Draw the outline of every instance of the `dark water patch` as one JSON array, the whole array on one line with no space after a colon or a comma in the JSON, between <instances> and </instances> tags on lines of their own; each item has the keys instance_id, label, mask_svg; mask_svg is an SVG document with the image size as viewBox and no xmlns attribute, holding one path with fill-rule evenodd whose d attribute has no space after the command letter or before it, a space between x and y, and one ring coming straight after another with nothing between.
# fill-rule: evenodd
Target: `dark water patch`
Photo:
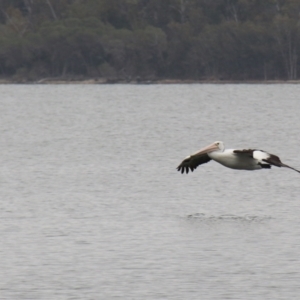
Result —
<instances>
[{"instance_id":1,"label":"dark water patch","mask_svg":"<svg viewBox=\"0 0 300 300\"><path fill-rule=\"evenodd\" d=\"M259 215L252 215L248 214L242 215L229 214L215 215L211 215L204 213L197 213L193 214L187 215L187 218L191 220L202 222L212 222L225 223L223 222L232 223L237 223L235 222L242 223L258 223L267 221L273 219L271 216L265 215L257 216Z\"/></svg>"}]
</instances>

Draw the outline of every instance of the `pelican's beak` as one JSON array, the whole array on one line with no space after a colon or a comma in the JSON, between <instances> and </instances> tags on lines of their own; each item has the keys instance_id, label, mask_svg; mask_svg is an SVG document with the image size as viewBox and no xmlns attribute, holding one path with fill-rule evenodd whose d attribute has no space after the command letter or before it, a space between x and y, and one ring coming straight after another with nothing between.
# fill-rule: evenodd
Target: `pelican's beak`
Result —
<instances>
[{"instance_id":1,"label":"pelican's beak","mask_svg":"<svg viewBox=\"0 0 300 300\"><path fill-rule=\"evenodd\" d=\"M211 144L201 149L195 153L193 154L196 155L200 155L209 153L220 149L218 147L214 142L213 144Z\"/></svg>"}]
</instances>

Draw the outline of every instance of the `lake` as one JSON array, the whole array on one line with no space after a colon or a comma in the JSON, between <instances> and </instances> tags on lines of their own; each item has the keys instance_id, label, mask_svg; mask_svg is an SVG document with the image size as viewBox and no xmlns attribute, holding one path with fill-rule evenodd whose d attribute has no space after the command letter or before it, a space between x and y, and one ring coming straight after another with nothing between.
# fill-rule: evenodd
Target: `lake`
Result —
<instances>
[{"instance_id":1,"label":"lake","mask_svg":"<svg viewBox=\"0 0 300 300\"><path fill-rule=\"evenodd\" d=\"M188 155L217 140L224 141L226 148L259 148L278 155L284 163L300 169L299 136L300 86L287 84L269 85L249 84L115 85L0 85L0 145L1 149L0 218L0 295L1 300L120 299L124 300L193 299L209 300L222 299L299 299L300 292L300 175L292 170L274 167L270 170L248 171L231 170L213 162L198 167L196 171L187 175L175 171L178 164Z\"/></svg>"}]
</instances>

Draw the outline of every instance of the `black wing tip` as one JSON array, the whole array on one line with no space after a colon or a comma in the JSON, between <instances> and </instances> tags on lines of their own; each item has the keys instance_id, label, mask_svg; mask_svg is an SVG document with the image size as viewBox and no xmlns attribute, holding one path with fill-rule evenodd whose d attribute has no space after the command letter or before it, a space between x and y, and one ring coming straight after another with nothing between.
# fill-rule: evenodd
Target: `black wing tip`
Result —
<instances>
[{"instance_id":1,"label":"black wing tip","mask_svg":"<svg viewBox=\"0 0 300 300\"><path fill-rule=\"evenodd\" d=\"M262 160L268 163L277 167L285 167L295 171L299 173L300 173L300 171L281 162L280 158L277 156L271 154L270 158L266 159L264 159Z\"/></svg>"},{"instance_id":2,"label":"black wing tip","mask_svg":"<svg viewBox=\"0 0 300 300\"><path fill-rule=\"evenodd\" d=\"M177 168L178 171L181 171L182 175L184 173L188 174L190 170L192 173L198 166L208 162L212 159L207 155L202 155L198 156L196 155L192 155L183 160L179 166Z\"/></svg>"},{"instance_id":3,"label":"black wing tip","mask_svg":"<svg viewBox=\"0 0 300 300\"><path fill-rule=\"evenodd\" d=\"M191 169L192 173L194 169L194 168L187 166L183 166L182 164L180 165L176 168L177 170L178 171L182 173L180 174L184 174L184 173L188 174L190 169Z\"/></svg>"},{"instance_id":4,"label":"black wing tip","mask_svg":"<svg viewBox=\"0 0 300 300\"><path fill-rule=\"evenodd\" d=\"M177 170L177 171L181 172L182 175L184 171L184 168L180 165L176 168Z\"/></svg>"},{"instance_id":5,"label":"black wing tip","mask_svg":"<svg viewBox=\"0 0 300 300\"><path fill-rule=\"evenodd\" d=\"M282 168L283 167L286 167L295 171L299 173L300 173L300 171L296 169L285 164L281 163Z\"/></svg>"}]
</instances>

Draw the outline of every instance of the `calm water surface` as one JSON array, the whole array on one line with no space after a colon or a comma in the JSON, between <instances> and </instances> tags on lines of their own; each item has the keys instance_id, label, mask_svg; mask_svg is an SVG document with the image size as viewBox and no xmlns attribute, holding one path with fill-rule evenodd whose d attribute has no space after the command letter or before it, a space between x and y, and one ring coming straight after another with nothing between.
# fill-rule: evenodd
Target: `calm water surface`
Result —
<instances>
[{"instance_id":1,"label":"calm water surface","mask_svg":"<svg viewBox=\"0 0 300 300\"><path fill-rule=\"evenodd\" d=\"M0 169L1 173L0 200L0 299L18 300L29 299L48 300L73 299L152 299L211 299L300 299L300 175L294 171L276 168L252 172L227 169L214 162L201 166L193 174L181 175L175 168L185 156L216 140L224 141L228 148L258 148L278 154L285 163L300 169L299 139L300 85L198 85L2 85L0 104Z\"/></svg>"}]
</instances>

